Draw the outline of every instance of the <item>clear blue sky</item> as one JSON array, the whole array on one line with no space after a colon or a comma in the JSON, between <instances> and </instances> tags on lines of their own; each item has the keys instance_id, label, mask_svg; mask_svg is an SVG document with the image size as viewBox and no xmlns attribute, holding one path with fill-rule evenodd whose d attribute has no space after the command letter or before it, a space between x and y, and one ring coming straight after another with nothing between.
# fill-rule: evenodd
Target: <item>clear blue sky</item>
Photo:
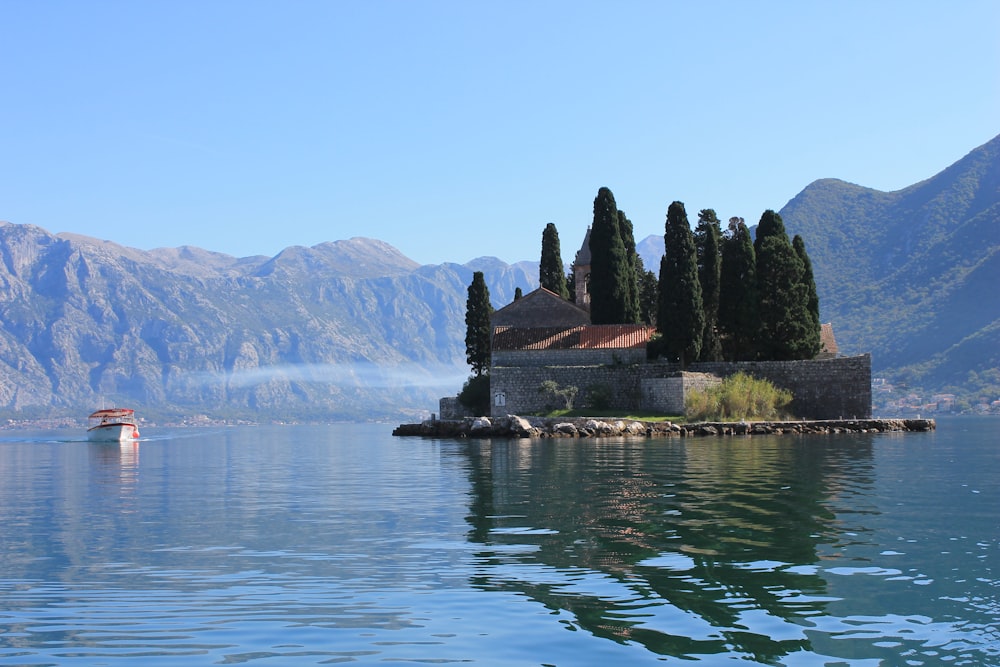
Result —
<instances>
[{"instance_id":1,"label":"clear blue sky","mask_svg":"<svg viewBox=\"0 0 1000 667\"><path fill-rule=\"evenodd\" d=\"M754 224L766 208L779 209L814 179L832 177L883 190L896 190L931 176L1000 133L1000 4L997 0L790 2L391 1L0 0L0 220L89 235L144 249L188 244L238 256L275 254L285 247L364 236L386 240L419 263L461 262L488 254L509 261L538 258L543 226L556 223L567 263L583 239L598 187L609 186L640 238L662 233L667 206L682 200L693 222L699 209L713 207L723 220L738 214Z\"/></svg>"}]
</instances>

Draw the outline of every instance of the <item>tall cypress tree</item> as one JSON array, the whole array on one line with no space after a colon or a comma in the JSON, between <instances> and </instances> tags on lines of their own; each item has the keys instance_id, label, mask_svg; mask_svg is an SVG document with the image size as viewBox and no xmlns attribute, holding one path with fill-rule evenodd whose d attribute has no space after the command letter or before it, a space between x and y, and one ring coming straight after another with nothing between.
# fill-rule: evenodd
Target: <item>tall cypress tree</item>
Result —
<instances>
[{"instance_id":1,"label":"tall cypress tree","mask_svg":"<svg viewBox=\"0 0 1000 667\"><path fill-rule=\"evenodd\" d=\"M475 271L468 291L466 317L465 318L467 329L465 340L467 361L470 365L477 378L488 372L491 362L491 316L493 312L488 289L482 271Z\"/></svg>"},{"instance_id":2,"label":"tall cypress tree","mask_svg":"<svg viewBox=\"0 0 1000 667\"><path fill-rule=\"evenodd\" d=\"M787 240L787 234L781 216L773 210L767 209L762 215L757 227L754 243L754 252L759 255L761 246L764 239L772 236L783 237Z\"/></svg>"},{"instance_id":3,"label":"tall cypress tree","mask_svg":"<svg viewBox=\"0 0 1000 667\"><path fill-rule=\"evenodd\" d=\"M594 216L590 235L591 269L590 279L591 311L591 320L593 324L617 324L625 322L625 306L628 296L628 287L626 269L626 255L618 224L618 209L610 189L601 187L594 201Z\"/></svg>"},{"instance_id":4,"label":"tall cypress tree","mask_svg":"<svg viewBox=\"0 0 1000 667\"><path fill-rule=\"evenodd\" d=\"M702 292L702 308L704 312L705 322L699 359L703 361L717 361L722 359L721 345L718 333L718 318L720 291L721 252L720 248L721 236L720 223L713 208L699 211L699 221L694 233L698 259L698 274Z\"/></svg>"},{"instance_id":5,"label":"tall cypress tree","mask_svg":"<svg viewBox=\"0 0 1000 667\"><path fill-rule=\"evenodd\" d=\"M819 305L819 300L810 258L807 254L804 241L800 235L795 235L792 241L793 248L804 266L803 281L807 299L807 307L811 320L811 329L808 333L810 340L805 341L805 349L807 353L814 348L813 353L804 358L813 358L821 349L820 331L821 327Z\"/></svg>"},{"instance_id":6,"label":"tall cypress tree","mask_svg":"<svg viewBox=\"0 0 1000 667\"><path fill-rule=\"evenodd\" d=\"M659 287L657 274L650 270L645 270L642 265L640 256L639 260L640 280L640 323L651 325L656 325L659 305Z\"/></svg>"},{"instance_id":7,"label":"tall cypress tree","mask_svg":"<svg viewBox=\"0 0 1000 667\"><path fill-rule=\"evenodd\" d=\"M623 323L640 323L639 285L642 268L641 261L637 253L632 224L623 211L618 210L618 223L619 233L622 239L625 253L625 277L627 289L623 312Z\"/></svg>"},{"instance_id":8,"label":"tall cypress tree","mask_svg":"<svg viewBox=\"0 0 1000 667\"><path fill-rule=\"evenodd\" d=\"M553 223L548 223L544 229L542 237L541 255L539 269L539 280L540 286L560 296L565 299L569 299L569 291L567 286L565 268L562 262L559 237L556 227Z\"/></svg>"},{"instance_id":9,"label":"tall cypress tree","mask_svg":"<svg viewBox=\"0 0 1000 667\"><path fill-rule=\"evenodd\" d=\"M805 266L789 240L780 215L768 209L762 217L755 242L756 250L760 319L760 351L763 358L771 360L787 360L811 358L818 350L818 333L809 310L809 295L805 280Z\"/></svg>"},{"instance_id":10,"label":"tall cypress tree","mask_svg":"<svg viewBox=\"0 0 1000 667\"><path fill-rule=\"evenodd\" d=\"M693 237L683 203L675 201L668 208L665 230L665 252L661 262L659 281L659 291L660 295L657 328L661 335L661 350L670 360L679 360L683 368L698 358L705 321L702 305L701 287L698 278L697 253Z\"/></svg>"},{"instance_id":11,"label":"tall cypress tree","mask_svg":"<svg viewBox=\"0 0 1000 667\"><path fill-rule=\"evenodd\" d=\"M760 324L758 305L756 262L754 248L750 233L743 219L735 217L730 219L728 231L722 242L722 262L720 274L720 293L718 322L723 358L728 361L751 360L756 359L756 345Z\"/></svg>"}]
</instances>

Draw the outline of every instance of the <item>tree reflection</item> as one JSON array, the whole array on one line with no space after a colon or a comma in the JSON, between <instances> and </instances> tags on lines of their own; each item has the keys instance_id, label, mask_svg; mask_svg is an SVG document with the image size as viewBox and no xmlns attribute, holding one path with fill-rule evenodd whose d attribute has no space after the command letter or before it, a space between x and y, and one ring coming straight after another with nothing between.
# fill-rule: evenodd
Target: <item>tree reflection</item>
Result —
<instances>
[{"instance_id":1,"label":"tree reflection","mask_svg":"<svg viewBox=\"0 0 1000 667\"><path fill-rule=\"evenodd\" d=\"M684 657L727 652L765 662L810 647L805 632L809 617L823 613L829 598L817 565L820 544L836 543L842 530L834 509L838 496L872 485L872 435L775 437L736 439L478 441L469 444L473 490L470 541L482 545L475 585L491 590L509 590L526 594L551 608L571 611L580 629L620 642L638 642L657 654Z\"/></svg>"}]
</instances>

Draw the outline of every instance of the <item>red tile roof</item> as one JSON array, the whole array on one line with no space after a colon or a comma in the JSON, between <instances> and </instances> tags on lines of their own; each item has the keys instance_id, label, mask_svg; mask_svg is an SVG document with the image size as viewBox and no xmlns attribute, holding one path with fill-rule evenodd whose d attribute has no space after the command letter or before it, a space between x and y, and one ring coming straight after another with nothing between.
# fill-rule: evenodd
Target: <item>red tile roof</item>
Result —
<instances>
[{"instance_id":1,"label":"red tile roof","mask_svg":"<svg viewBox=\"0 0 1000 667\"><path fill-rule=\"evenodd\" d=\"M493 340L493 349L506 351L517 350L592 349L623 349L644 347L655 331L654 327L643 325L584 325L569 328L561 327L523 328L499 326L494 329Z\"/></svg>"}]
</instances>

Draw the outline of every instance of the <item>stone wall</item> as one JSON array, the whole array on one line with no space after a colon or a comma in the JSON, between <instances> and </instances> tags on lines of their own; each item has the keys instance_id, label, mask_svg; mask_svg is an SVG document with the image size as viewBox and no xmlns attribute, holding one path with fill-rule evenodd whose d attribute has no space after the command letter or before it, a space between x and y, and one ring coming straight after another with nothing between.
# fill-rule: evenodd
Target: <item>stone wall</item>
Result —
<instances>
[{"instance_id":1,"label":"stone wall","mask_svg":"<svg viewBox=\"0 0 1000 667\"><path fill-rule=\"evenodd\" d=\"M641 406L643 410L655 412L664 415L683 415L685 411L685 395L692 390L702 391L707 388L721 383L721 378L707 373L678 372L670 377L641 377L640 381L641 395Z\"/></svg>"},{"instance_id":2,"label":"stone wall","mask_svg":"<svg viewBox=\"0 0 1000 667\"><path fill-rule=\"evenodd\" d=\"M647 353L645 347L637 348L611 349L592 348L588 349L539 350L494 350L492 354L492 363L494 367L519 367L534 366L539 367L615 365L632 365L646 362Z\"/></svg>"},{"instance_id":3,"label":"stone wall","mask_svg":"<svg viewBox=\"0 0 1000 667\"><path fill-rule=\"evenodd\" d=\"M640 403L640 374L637 366L605 365L588 366L548 366L494 367L491 372L492 415L517 414L532 414L565 407L561 398L541 390L542 383L548 380L555 381L559 388L576 387L579 391L572 405L578 408L596 407L627 410L635 409Z\"/></svg>"},{"instance_id":4,"label":"stone wall","mask_svg":"<svg viewBox=\"0 0 1000 667\"><path fill-rule=\"evenodd\" d=\"M692 364L689 368L694 371L710 373L724 377L741 371L753 376L769 380L776 386L789 390L794 398L789 410L800 419L866 419L871 417L872 404L871 383L871 354L857 356L795 361L743 362L727 363L704 363Z\"/></svg>"},{"instance_id":5,"label":"stone wall","mask_svg":"<svg viewBox=\"0 0 1000 667\"><path fill-rule=\"evenodd\" d=\"M708 376L721 378L740 372L768 380L777 386L791 391L795 399L789 409L800 419L871 418L871 355L802 361L765 362L703 363L691 364L683 373L677 364L663 363L559 364L543 365L543 361L570 361L566 353L575 351L535 353L535 364L513 365L494 365L491 371L492 415L531 414L562 406L558 398L540 390L544 381L553 380L560 388L575 387L580 390L573 404L576 408L599 407L625 411L642 409L667 414L683 414L684 394L694 388L702 388L713 381Z\"/></svg>"},{"instance_id":6,"label":"stone wall","mask_svg":"<svg viewBox=\"0 0 1000 667\"><path fill-rule=\"evenodd\" d=\"M444 397L439 400L439 409L440 419L447 420L456 420L474 416L470 410L460 403L457 397Z\"/></svg>"}]
</instances>

